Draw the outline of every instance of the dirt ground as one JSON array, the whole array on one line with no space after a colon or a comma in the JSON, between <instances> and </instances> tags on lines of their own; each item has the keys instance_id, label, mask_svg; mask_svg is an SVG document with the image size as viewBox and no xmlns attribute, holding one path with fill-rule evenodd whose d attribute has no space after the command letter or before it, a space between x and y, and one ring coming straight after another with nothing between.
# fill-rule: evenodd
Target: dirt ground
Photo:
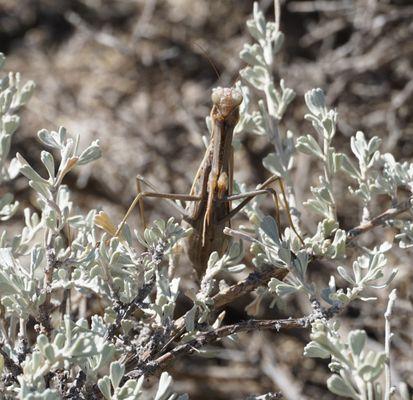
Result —
<instances>
[{"instance_id":1,"label":"dirt ground","mask_svg":"<svg viewBox=\"0 0 413 400\"><path fill-rule=\"evenodd\" d=\"M24 80L33 79L37 85L35 95L22 115L21 127L14 139L12 153L19 150L33 165L38 162L41 148L35 134L40 128L54 129L63 124L69 132L80 134L82 144L99 138L103 152L103 159L68 177L67 182L75 192L77 204L83 209L98 207L105 209L115 221L119 219L134 196L134 178L138 173L159 184L160 191L178 193L188 192L204 148L201 136L207 132L204 120L209 112L211 87L233 84L243 64L237 56L243 44L251 40L244 25L254 2L245 0L0 0L0 50L8 56L6 69L21 71ZM341 151L350 152L350 136L360 129L369 137L376 135L383 139L382 150L393 153L399 160L413 161L413 4L411 0L282 1L281 31L287 36L274 73L298 94L283 120L282 131L289 129L297 136L313 132L305 119L304 92L318 86L325 90L329 104L339 112L338 133L334 143ZM302 357L303 346L308 342L308 332L294 331L285 334L257 333L240 336L239 342L224 342L217 359L183 358L170 368L177 392L188 392L192 399L241 399L248 395L283 390L286 399L334 399L325 386L328 363ZM412 253L408 250L394 254L391 262L401 270L395 282L399 297L394 317L393 374L395 382L404 381L413 389L413 290ZM235 164L236 178L254 187L268 176L260 161L271 149L265 139L243 134L239 141ZM383 295L376 303L356 303L342 317L343 332L359 328L369 332L369 347L378 348L383 344L384 328L383 315L387 298ZM320 169L308 156L299 155L294 174L299 205L309 197L309 185L316 182ZM358 223L358 208L347 192L348 182L337 180L339 220L345 229ZM292 299L273 310L262 309L261 317L300 316L308 312L307 304L299 299ZM319 262L311 272L313 280L326 283L334 266ZM174 212L162 203L148 200L150 218L171 216ZM385 229L378 229L362 240L369 246L384 237L390 241L395 233ZM246 317L243 308L250 300L244 299L228 311L228 321ZM28 205L32 200L21 179L15 183L19 199ZM312 233L318 220L316 216L303 212L304 225ZM272 1L260 1L268 19L272 18ZM387 200L377 203L377 213L384 210ZM211 64L219 71L219 79Z\"/></svg>"}]
</instances>

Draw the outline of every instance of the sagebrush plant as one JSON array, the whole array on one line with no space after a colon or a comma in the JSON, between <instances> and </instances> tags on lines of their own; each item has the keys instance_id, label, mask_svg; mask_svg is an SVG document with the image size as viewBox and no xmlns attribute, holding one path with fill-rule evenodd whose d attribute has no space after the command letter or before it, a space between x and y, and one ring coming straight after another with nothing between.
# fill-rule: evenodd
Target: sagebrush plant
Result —
<instances>
[{"instance_id":1,"label":"sagebrush plant","mask_svg":"<svg viewBox=\"0 0 413 400\"><path fill-rule=\"evenodd\" d=\"M4 221L23 214L21 233L11 237L4 228L0 240L0 365L2 398L37 399L184 399L188 396L173 393L171 376L165 371L169 362L184 354L207 353L206 345L238 332L269 328L275 336L280 330L294 328L311 329L311 342L303 349L306 357L331 358L328 387L334 394L360 400L389 399L395 392L390 375L390 316L397 295L392 291L385 315L386 341L382 351L368 350L366 331L354 330L344 337L339 332L339 314L353 301L374 301L372 290L386 290L398 270L388 266L386 255L395 245L404 248L413 246L413 220L399 215L411 209L411 193L413 189L413 164L397 162L392 155L380 153L380 138L368 139L359 131L351 139L352 158L333 148L338 114L327 107L322 89L313 89L304 96L309 112L305 117L314 126L314 133L303 135L281 132L280 121L296 94L282 82L275 83L272 72L283 41L278 22L268 22L255 2L252 19L247 22L247 27L254 40L254 44L245 44L240 56L248 65L241 72L244 83L237 83L244 97L236 133L266 135L275 150L262 160L265 168L283 178L294 227L304 239L304 244L290 226L282 232L273 218L262 213L259 198L254 199L245 210L251 224L239 231L226 229L235 239L222 259L213 252L197 293L192 296L193 305L185 315L177 315L174 308L181 290L179 277L175 276L173 247L189 232L173 219L155 221L142 236L125 226L119 239L113 236L117 228L106 214L93 209L83 216L72 202L70 190L62 181L69 172L101 157L98 140L80 150L78 137L72 137L62 126L55 131L40 130L38 137L45 149L40 156L48 175L44 178L19 154L8 162L11 139L19 124L18 110L29 100L34 88L32 81L20 86L20 75L11 73L2 78L0 98L1 129L0 136L0 178L3 185L22 173L37 196L37 210L21 209L10 192L0 198L0 219ZM223 308L237 298L251 292L256 296L248 311L253 310L264 296L280 297L300 293L306 297L313 311L309 315L281 320L249 320L230 325L223 324ZM292 176L296 151L305 153L318 160L321 170L318 186L310 188L313 196L298 210ZM338 174L345 174L354 182L350 189L360 205L360 224L349 230L341 229L337 216L334 183ZM398 230L397 243L381 243L373 248L357 247L358 256L350 267L346 258L349 248L357 237L379 225L387 225ZM337 268L324 287L309 280L307 270L316 258L328 260ZM245 269L241 239L250 245L254 271L245 280L231 286L223 281L221 272L232 273ZM304 232L300 224L300 212L315 212L320 218L316 232ZM100 314L84 313L79 304L91 297L105 309ZM376 213L372 206L376 196L385 194L391 199L391 208ZM144 379L152 375L159 377L153 388L144 388ZM260 96L256 107L252 106L249 86ZM283 391L279 392L250 398L279 398ZM337 289L336 277L346 285ZM235 186L241 191L246 187L239 183ZM138 243L147 250L140 252Z\"/></svg>"}]
</instances>

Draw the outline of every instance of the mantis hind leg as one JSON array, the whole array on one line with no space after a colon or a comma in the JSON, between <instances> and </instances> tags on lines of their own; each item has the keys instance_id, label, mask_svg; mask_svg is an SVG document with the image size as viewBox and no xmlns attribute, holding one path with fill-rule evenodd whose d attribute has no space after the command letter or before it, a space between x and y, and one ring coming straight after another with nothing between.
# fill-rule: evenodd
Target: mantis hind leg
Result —
<instances>
[{"instance_id":1,"label":"mantis hind leg","mask_svg":"<svg viewBox=\"0 0 413 400\"><path fill-rule=\"evenodd\" d=\"M278 184L283 197L283 200L286 211L289 224L291 228L299 239L302 244L304 245L304 241L300 234L296 228L292 219L291 209L290 208L285 189L284 184L281 178L278 180Z\"/></svg>"}]
</instances>

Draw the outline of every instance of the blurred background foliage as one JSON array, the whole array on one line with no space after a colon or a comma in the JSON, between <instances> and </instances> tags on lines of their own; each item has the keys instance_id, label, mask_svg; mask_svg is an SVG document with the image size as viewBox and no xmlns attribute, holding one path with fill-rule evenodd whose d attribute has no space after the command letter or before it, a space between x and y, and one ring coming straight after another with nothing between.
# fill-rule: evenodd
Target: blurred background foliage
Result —
<instances>
[{"instance_id":1,"label":"blurred background foliage","mask_svg":"<svg viewBox=\"0 0 413 400\"><path fill-rule=\"evenodd\" d=\"M83 168L80 175L70 174L66 181L77 194L77 203L84 209L102 206L117 222L134 196L134 176L140 174L157 183L161 191L183 193L188 191L204 150L201 137L207 132L204 119L209 113L211 87L233 85L243 64L238 56L244 42L251 41L244 24L252 9L253 1L245 0L0 0L0 50L7 55L6 69L20 71L26 80L33 79L37 85L34 96L22 113L21 127L13 142L12 154L19 150L33 166L39 160L40 146L35 134L40 128L54 129L63 124L70 132L79 133L84 145L100 138L104 158ZM287 37L273 74L298 93L284 118L281 129L294 131L296 137L310 132L310 124L302 119L305 112L304 93L315 86L324 89L329 107L335 107L339 114L338 131L333 144L341 151L349 153L349 138L358 130L364 131L367 137L378 136L383 140L382 150L393 153L397 159L411 161L413 153L413 5L411 0L282 1L281 29ZM300 331L277 335L255 333L241 338L237 343L226 341L217 359L197 361L195 356L176 361L171 370L177 392L188 392L193 399L204 399L205 387L218 399L239 398L251 393L261 393L282 387L287 399L335 398L326 388L327 366L321 360L302 358L303 347L308 341L308 333ZM403 380L413 388L413 342L411 249L396 255L393 261L400 271L395 283L399 293L394 315L394 383ZM266 139L251 135L238 136L235 164L236 178L253 187L268 177L260 161L270 150ZM387 298L383 295L379 302L351 305L342 319L344 329L366 329L371 346L380 346L383 341L383 315ZM309 186L316 181L319 171L314 161L304 154L297 154L294 176L298 205L309 197ZM345 180L336 182L339 219L344 229L354 226L359 220ZM260 316L273 318L306 314L306 306L294 300ZM10 183L19 200L26 205L32 203L26 181L21 178ZM328 263L317 262L310 271L315 281L328 279L333 269ZM174 212L162 202L147 201L152 218L169 216ZM378 237L392 240L393 232L380 228L362 238L365 244L374 244ZM241 318L250 299L244 299L228 311L227 322ZM317 220L301 208L305 230L314 231ZM272 20L273 2L262 0L260 6ZM376 211L382 211L390 205L379 199ZM18 217L8 222L12 229ZM220 72L218 78L211 63Z\"/></svg>"}]
</instances>

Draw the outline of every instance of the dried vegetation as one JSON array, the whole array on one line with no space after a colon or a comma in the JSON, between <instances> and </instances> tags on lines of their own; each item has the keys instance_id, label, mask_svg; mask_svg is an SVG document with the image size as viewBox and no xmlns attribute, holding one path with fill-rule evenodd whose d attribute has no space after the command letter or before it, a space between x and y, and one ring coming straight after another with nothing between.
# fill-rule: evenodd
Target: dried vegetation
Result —
<instances>
[{"instance_id":1,"label":"dried vegetation","mask_svg":"<svg viewBox=\"0 0 413 400\"><path fill-rule=\"evenodd\" d=\"M219 84L228 85L235 79L241 64L237 53L249 38L243 25L252 7L251 1L221 0L160 0L120 1L98 0L49 1L45 0L0 0L0 48L8 57L8 68L22 72L25 78L36 80L36 94L23 114L22 128L15 138L14 149L24 153L32 164L39 158L40 147L34 133L41 128L55 129L57 125L65 125L69 131L79 133L85 143L100 138L104 159L86 168L68 184L78 192L78 203L85 207L101 205L118 221L134 194L134 175L138 173L158 183L162 191L186 193L204 149L200 136L206 132L204 121L210 102L210 89ZM281 30L285 33L286 40L276 73L298 92L283 121L290 130L306 134L310 126L303 123L304 106L303 95L311 87L324 87L330 105L337 108L339 115L339 132L334 141L340 150L348 149L348 137L358 130L383 138L383 148L402 160L411 160L413 153L413 8L411 1L345 0L317 1L286 1L282 6ZM302 358L302 346L308 342L308 332L291 330L276 336L256 331L241 337L241 342L224 341L216 359L199 361L195 356L179 359L170 370L175 379L177 392L188 392L193 399L204 399L205 387L217 399L240 398L251 393L263 393L283 386L286 399L335 398L325 387L327 368L320 360ZM413 279L410 250L392 260L400 271L395 283L400 293L393 318L394 333L394 381L403 380L413 387L413 340L412 295ZM386 302L385 297L372 305L366 303L353 305L342 318L343 327L367 329L371 347L383 342L383 312ZM267 143L256 137L243 136L236 161L236 176L254 186L267 175L261 164L261 157L268 153ZM306 155L298 155L295 176L297 198L301 202L307 198L309 185L318 175L317 168ZM351 227L358 220L352 209L352 200L347 192L347 182L338 183L340 190L339 218L345 228ZM260 316L268 318L307 314L308 310L296 301ZM313 280L324 279L331 273L328 263L318 262L310 268ZM249 300L242 299L228 310L227 321L238 320ZM155 201L149 201L153 216L169 216L173 211ZM365 243L374 243L378 236L393 235L388 230L379 229L364 236ZM20 200L31 202L23 180L16 180ZM316 225L311 215L304 213L304 222L310 229ZM221 75L218 80L205 54L213 61ZM262 8L272 13L272 1L262 1ZM385 204L377 204L377 211L385 210Z\"/></svg>"}]
</instances>

